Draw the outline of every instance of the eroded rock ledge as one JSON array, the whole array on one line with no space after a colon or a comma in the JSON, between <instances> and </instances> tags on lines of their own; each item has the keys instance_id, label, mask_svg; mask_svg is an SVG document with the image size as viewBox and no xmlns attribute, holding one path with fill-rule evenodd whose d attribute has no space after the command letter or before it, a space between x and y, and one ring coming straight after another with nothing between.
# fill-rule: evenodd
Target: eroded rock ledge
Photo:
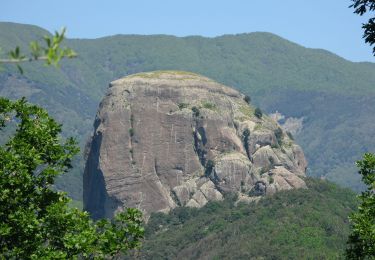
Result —
<instances>
[{"instance_id":1,"label":"eroded rock ledge","mask_svg":"<svg viewBox=\"0 0 375 260\"><path fill-rule=\"evenodd\" d=\"M226 192L238 192L241 199L254 198L281 190L306 187L301 177L305 176L306 162L302 151L279 126L275 121L268 117L257 118L254 114L254 108L244 101L244 95L235 90L198 75L186 72L168 71L158 71L132 75L112 82L108 91L101 103L94 125L95 130L87 152L87 161L84 176L84 205L94 218L112 217L115 212L125 207L136 207L142 210L146 217L153 211L166 211L178 206L201 207L211 200L222 200Z\"/></svg>"}]
</instances>

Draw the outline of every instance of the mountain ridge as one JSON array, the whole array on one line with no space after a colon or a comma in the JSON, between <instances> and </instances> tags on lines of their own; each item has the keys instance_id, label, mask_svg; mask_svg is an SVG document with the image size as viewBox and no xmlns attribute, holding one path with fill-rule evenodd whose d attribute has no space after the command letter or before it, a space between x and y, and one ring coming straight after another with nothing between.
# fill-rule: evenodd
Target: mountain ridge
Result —
<instances>
[{"instance_id":1,"label":"mountain ridge","mask_svg":"<svg viewBox=\"0 0 375 260\"><path fill-rule=\"evenodd\" d=\"M92 123L99 101L105 93L108 82L125 75L147 71L171 69L192 71L209 77L226 85L231 86L252 97L253 103L268 112L280 111L287 117L304 118L301 132L294 136L303 147L310 164L310 174L317 177L324 176L343 185L350 186L360 189L360 182L354 168L354 161L360 158L363 152L375 150L373 118L375 112L372 105L375 101L375 67L373 63L354 63L323 51L305 48L276 36L264 39L243 34L239 36L222 36L218 38L190 37L185 38L157 36L120 36L90 40L68 39L64 43L79 53L79 57L74 60L62 61L61 71L45 67L40 64L24 64L25 75L19 75L15 67L4 65L4 73L0 73L0 94L12 98L19 98L25 95L30 101L46 107L53 116L63 123L65 135L77 136L83 148L92 128ZM5 52L17 45L25 47L30 40L40 39L44 31L32 26L17 25L16 28L0 22L0 44ZM59 188L71 191L76 190L74 197L80 198L79 186L74 183L81 183L78 171L82 171L83 161L81 156L80 168L74 175L66 176L66 180L75 176L72 186L70 180ZM321 150L329 152L321 158ZM326 131L320 130L329 125ZM18 36L11 39L9 35Z\"/></svg>"}]
</instances>

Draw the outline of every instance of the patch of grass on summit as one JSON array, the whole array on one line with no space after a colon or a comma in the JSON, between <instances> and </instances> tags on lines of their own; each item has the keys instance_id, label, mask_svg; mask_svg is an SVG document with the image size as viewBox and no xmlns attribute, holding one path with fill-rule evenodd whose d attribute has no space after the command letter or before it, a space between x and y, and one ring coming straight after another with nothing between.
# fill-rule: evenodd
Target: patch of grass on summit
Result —
<instances>
[{"instance_id":1,"label":"patch of grass on summit","mask_svg":"<svg viewBox=\"0 0 375 260\"><path fill-rule=\"evenodd\" d=\"M181 102L183 103L178 103L177 105L180 111L181 110L185 108L188 108L189 107L189 103L185 103Z\"/></svg>"},{"instance_id":2,"label":"patch of grass on summit","mask_svg":"<svg viewBox=\"0 0 375 260\"><path fill-rule=\"evenodd\" d=\"M254 113L254 109L251 106L247 105L241 105L239 109L240 112L244 115L250 118L253 117Z\"/></svg>"},{"instance_id":3,"label":"patch of grass on summit","mask_svg":"<svg viewBox=\"0 0 375 260\"><path fill-rule=\"evenodd\" d=\"M212 103L207 101L203 101L205 102L202 102L202 106L203 108L211 110L216 111L218 110L215 104Z\"/></svg>"},{"instance_id":4,"label":"patch of grass on summit","mask_svg":"<svg viewBox=\"0 0 375 260\"><path fill-rule=\"evenodd\" d=\"M181 78L181 80L186 79L192 79L200 77L204 77L203 76L190 72L185 71L161 70L156 70L158 71L147 72L143 72L128 76L131 77L152 78L158 78L163 75L167 74L174 75L185 76L188 78Z\"/></svg>"}]
</instances>

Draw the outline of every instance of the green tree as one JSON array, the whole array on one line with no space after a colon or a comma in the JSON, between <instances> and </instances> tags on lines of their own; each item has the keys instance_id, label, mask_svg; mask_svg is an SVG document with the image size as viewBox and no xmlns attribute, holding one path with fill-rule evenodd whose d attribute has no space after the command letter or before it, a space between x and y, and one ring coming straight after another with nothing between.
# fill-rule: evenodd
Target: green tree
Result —
<instances>
[{"instance_id":1,"label":"green tree","mask_svg":"<svg viewBox=\"0 0 375 260\"><path fill-rule=\"evenodd\" d=\"M349 259L375 259L375 155L370 153L365 153L362 160L357 161L357 166L359 169L359 173L362 177L362 181L367 185L367 190L361 193L359 197L360 203L358 211L350 216L350 220L352 224L352 232L349 237L348 242L348 246L346 252L346 257ZM349 6L355 9L354 13L361 15L361 16L369 11L374 13L375 9L375 0L352 0L353 4ZM369 18L368 22L362 25L364 32L363 37L367 43L371 46L375 44L375 17ZM373 53L375 56L375 47L373 47Z\"/></svg>"},{"instance_id":2,"label":"green tree","mask_svg":"<svg viewBox=\"0 0 375 260\"><path fill-rule=\"evenodd\" d=\"M245 95L244 100L246 103L250 104L251 100L251 97L249 95Z\"/></svg>"},{"instance_id":3,"label":"green tree","mask_svg":"<svg viewBox=\"0 0 375 260\"><path fill-rule=\"evenodd\" d=\"M260 108L258 107L257 107L254 112L254 115L258 118L260 119L260 117L261 119L263 114Z\"/></svg>"},{"instance_id":4,"label":"green tree","mask_svg":"<svg viewBox=\"0 0 375 260\"><path fill-rule=\"evenodd\" d=\"M361 15L361 16L366 13L370 11L370 12L374 12L375 10L375 0L351 0L353 3L350 7L355 9L354 13ZM371 46L375 44L375 17L371 17L367 22L362 25L362 27L364 30L363 38L365 39L365 42L370 44L370 46ZM373 53L375 56L375 47L373 47Z\"/></svg>"},{"instance_id":5,"label":"green tree","mask_svg":"<svg viewBox=\"0 0 375 260\"><path fill-rule=\"evenodd\" d=\"M0 259L53 259L96 258L101 259L116 256L129 250L140 246L140 242L143 237L142 216L140 211L129 208L125 211L116 215L112 221L106 219L95 222L91 220L88 213L68 206L71 200L62 192L56 191L53 187L55 178L68 170L71 166L72 157L79 151L75 139L69 138L62 142L61 135L61 125L48 115L47 111L37 106L28 104L25 99L14 101L0 97L0 130L3 136L9 136L0 147ZM30 44L30 56L22 54L19 47L9 53L10 59L0 59L0 63L15 63L22 74L23 70L18 64L28 61L44 60L47 65L58 66L59 61L65 57L73 58L77 55L70 49L60 47L65 31L57 33L51 38L45 36L46 47L41 47L36 41Z\"/></svg>"},{"instance_id":6,"label":"green tree","mask_svg":"<svg viewBox=\"0 0 375 260\"><path fill-rule=\"evenodd\" d=\"M349 237L347 252L347 259L373 259L375 256L375 155L370 153L366 153L363 158L364 159L356 162L359 169L359 173L362 177L363 182L367 185L367 190L365 191L359 196L360 204L357 212L353 213L350 218L352 225L352 232Z\"/></svg>"},{"instance_id":7,"label":"green tree","mask_svg":"<svg viewBox=\"0 0 375 260\"><path fill-rule=\"evenodd\" d=\"M71 159L78 151L75 140L70 138L62 142L60 136L61 126L52 119L44 109L27 103L25 99L13 101L0 97L0 128L3 133L13 127L14 132L0 149L0 258L35 259L43 258L48 259L57 258L68 259L80 256L85 257L102 258L116 255L129 249L138 247L143 236L141 213L135 209L130 209L117 215L112 222L102 220L95 223L89 217L87 212L69 208L67 194L53 190L54 178L71 167Z\"/></svg>"},{"instance_id":8,"label":"green tree","mask_svg":"<svg viewBox=\"0 0 375 260\"><path fill-rule=\"evenodd\" d=\"M192 108L193 116L195 117L199 117L200 113L200 111L197 107L193 106Z\"/></svg>"}]
</instances>

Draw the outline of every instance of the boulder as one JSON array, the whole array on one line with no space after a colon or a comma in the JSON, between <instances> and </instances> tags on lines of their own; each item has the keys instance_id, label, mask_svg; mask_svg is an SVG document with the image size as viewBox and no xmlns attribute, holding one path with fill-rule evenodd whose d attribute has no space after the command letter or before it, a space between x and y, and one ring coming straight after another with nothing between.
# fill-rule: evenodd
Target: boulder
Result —
<instances>
[{"instance_id":1,"label":"boulder","mask_svg":"<svg viewBox=\"0 0 375 260\"><path fill-rule=\"evenodd\" d=\"M280 126L265 114L261 119L254 116L254 108L244 101L244 95L233 89L196 74L177 71L156 71L131 75L112 82L100 105L94 124L94 131L86 152L87 158L84 176L84 207L95 219L109 217L126 207L135 207L142 210L146 219L153 212L166 212L178 206L202 207L209 201L222 200L225 193L240 193L242 198L251 196L253 190L257 196L265 195L268 191L303 187L303 180L298 177L305 175L306 163L302 150L282 132L278 133L279 141L274 133ZM262 168L274 173L274 183L270 183L268 174L261 173ZM277 168L282 166L284 170Z\"/></svg>"}]
</instances>

